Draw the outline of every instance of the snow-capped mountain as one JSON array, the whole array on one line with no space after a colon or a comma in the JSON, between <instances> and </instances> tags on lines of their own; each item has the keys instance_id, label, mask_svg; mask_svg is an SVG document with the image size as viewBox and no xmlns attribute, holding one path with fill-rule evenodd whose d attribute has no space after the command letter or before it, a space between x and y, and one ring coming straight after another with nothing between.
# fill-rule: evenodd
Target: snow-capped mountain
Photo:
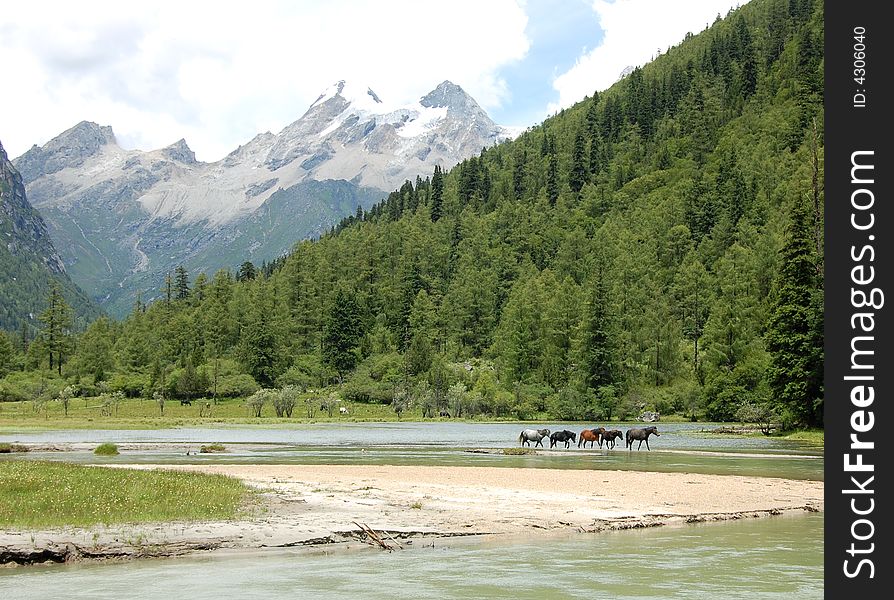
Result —
<instances>
[{"instance_id":1,"label":"snow-capped mountain","mask_svg":"<svg viewBox=\"0 0 894 600\"><path fill-rule=\"evenodd\" d=\"M215 163L198 162L184 139L154 151L125 150L117 144L112 128L83 121L41 147L35 146L12 162L22 174L31 203L43 213L72 278L115 313L130 307L135 290L145 290L144 298L155 296L165 273L179 264L207 272L236 265L243 260L269 260L285 252L298 240L319 234L360 205L367 207L407 180L430 175L436 164L446 168L510 136L510 131L495 124L466 92L447 80L409 106L387 105L371 88L340 81L327 88L300 118L276 134L263 132Z\"/></svg>"}]
</instances>

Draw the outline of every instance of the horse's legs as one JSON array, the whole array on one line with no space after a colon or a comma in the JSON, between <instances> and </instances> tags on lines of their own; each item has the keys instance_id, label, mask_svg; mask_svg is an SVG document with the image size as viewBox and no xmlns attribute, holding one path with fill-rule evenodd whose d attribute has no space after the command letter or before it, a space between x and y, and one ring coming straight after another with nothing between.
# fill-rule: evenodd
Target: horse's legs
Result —
<instances>
[{"instance_id":1,"label":"horse's legs","mask_svg":"<svg viewBox=\"0 0 894 600\"><path fill-rule=\"evenodd\" d=\"M647 450L651 450L650 449L648 441L648 435L645 440L647 445Z\"/></svg>"}]
</instances>

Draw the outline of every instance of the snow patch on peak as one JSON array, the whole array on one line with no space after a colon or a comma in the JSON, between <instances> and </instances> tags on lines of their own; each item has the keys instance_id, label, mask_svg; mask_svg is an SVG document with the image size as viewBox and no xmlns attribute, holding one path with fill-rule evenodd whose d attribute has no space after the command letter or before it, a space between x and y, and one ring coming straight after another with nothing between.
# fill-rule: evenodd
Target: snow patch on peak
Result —
<instances>
[{"instance_id":1,"label":"snow patch on peak","mask_svg":"<svg viewBox=\"0 0 894 600\"><path fill-rule=\"evenodd\" d=\"M379 96L368 86L359 86L349 83L344 80L340 80L325 89L311 105L310 108L321 105L334 98L339 97L353 107L363 110L372 110L381 111L383 103Z\"/></svg>"}]
</instances>

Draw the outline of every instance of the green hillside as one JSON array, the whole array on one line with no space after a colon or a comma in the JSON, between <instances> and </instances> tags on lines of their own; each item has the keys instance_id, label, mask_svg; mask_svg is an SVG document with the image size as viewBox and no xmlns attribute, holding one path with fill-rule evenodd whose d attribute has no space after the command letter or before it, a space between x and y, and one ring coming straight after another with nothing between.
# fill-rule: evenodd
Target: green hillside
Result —
<instances>
[{"instance_id":1,"label":"green hillside","mask_svg":"<svg viewBox=\"0 0 894 600\"><path fill-rule=\"evenodd\" d=\"M446 173L407 183L381 203L346 220L319 241L300 243L291 255L255 278L195 275L167 300L137 310L120 325L101 322L84 336L67 373L88 385L97 368L133 394L165 389L174 394L210 394L223 377L264 386L295 384L317 388L329 384L348 400L419 405L428 416L448 408L454 415L598 420L635 417L644 409L717 420L771 419L789 426L822 424L823 4L810 0L754 0L610 87L533 127L516 140L485 150Z\"/></svg>"},{"instance_id":2,"label":"green hillside","mask_svg":"<svg viewBox=\"0 0 894 600\"><path fill-rule=\"evenodd\" d=\"M81 328L101 314L100 310L69 278L51 240L42 217L27 201L21 177L9 161L5 151L0 143L0 241L0 331L16 332L20 338L33 337L40 324L38 316L46 308L47 298L53 286L57 286L74 309L75 325Z\"/></svg>"}]
</instances>

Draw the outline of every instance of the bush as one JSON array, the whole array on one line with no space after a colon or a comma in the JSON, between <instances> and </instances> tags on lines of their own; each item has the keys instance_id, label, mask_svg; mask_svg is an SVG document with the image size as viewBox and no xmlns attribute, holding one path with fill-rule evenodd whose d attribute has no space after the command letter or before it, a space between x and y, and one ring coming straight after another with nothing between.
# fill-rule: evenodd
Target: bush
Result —
<instances>
[{"instance_id":1,"label":"bush","mask_svg":"<svg viewBox=\"0 0 894 600\"><path fill-rule=\"evenodd\" d=\"M94 454L100 456L114 456L119 454L119 451L117 445L113 443L103 443L94 450Z\"/></svg>"},{"instance_id":2,"label":"bush","mask_svg":"<svg viewBox=\"0 0 894 600\"><path fill-rule=\"evenodd\" d=\"M0 445L0 453L26 452L29 451L28 447L19 444L15 444L3 442Z\"/></svg>"},{"instance_id":3,"label":"bush","mask_svg":"<svg viewBox=\"0 0 894 600\"><path fill-rule=\"evenodd\" d=\"M287 385L280 390L273 396L272 401L277 417L284 417L291 418L295 406L300 393L299 387L292 385Z\"/></svg>"},{"instance_id":4,"label":"bush","mask_svg":"<svg viewBox=\"0 0 894 600\"><path fill-rule=\"evenodd\" d=\"M219 443L211 443L213 444L203 445L200 448L200 453L216 453L225 452L226 448L223 444Z\"/></svg>"},{"instance_id":5,"label":"bush","mask_svg":"<svg viewBox=\"0 0 894 600\"><path fill-rule=\"evenodd\" d=\"M273 404L280 395L279 391L264 388L259 390L250 396L246 401L246 405L252 415L257 418L261 418L263 407L268 403Z\"/></svg>"}]
</instances>

